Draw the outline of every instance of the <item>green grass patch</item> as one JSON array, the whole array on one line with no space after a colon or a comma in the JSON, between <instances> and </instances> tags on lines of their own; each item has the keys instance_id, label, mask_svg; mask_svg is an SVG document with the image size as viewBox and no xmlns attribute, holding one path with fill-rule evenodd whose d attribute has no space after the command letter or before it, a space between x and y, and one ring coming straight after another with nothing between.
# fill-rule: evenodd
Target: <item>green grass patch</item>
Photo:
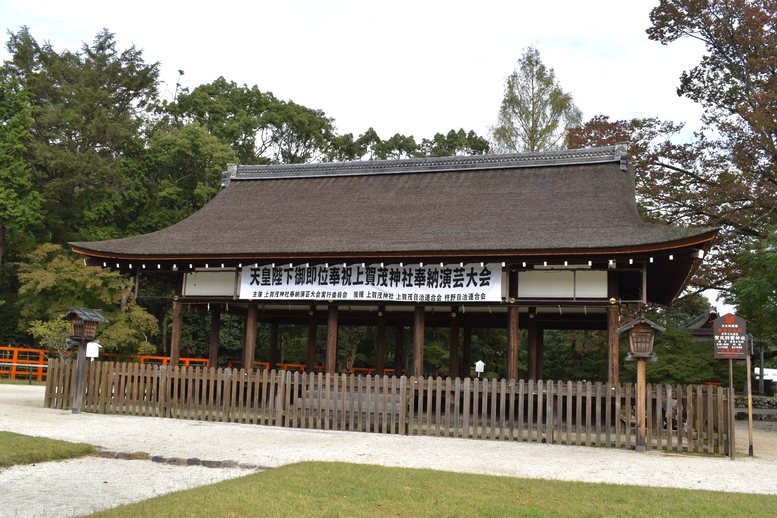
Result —
<instances>
[{"instance_id":1,"label":"green grass patch","mask_svg":"<svg viewBox=\"0 0 777 518\"><path fill-rule=\"evenodd\" d=\"M95 446L82 443L73 443L65 441L22 435L9 432L0 432L0 468L5 468L19 464L31 464L50 461L62 460L81 457L93 454L97 451Z\"/></svg>"},{"instance_id":2,"label":"green grass patch","mask_svg":"<svg viewBox=\"0 0 777 518\"><path fill-rule=\"evenodd\" d=\"M771 516L777 504L777 496L749 495L700 491L514 478L339 463L305 462L160 497L98 513L93 516L114 517L180 517L236 517L251 516L274 517L381 517L385 516L402 517L433 516L437 517L568 516L580 517L629 516Z\"/></svg>"}]
</instances>

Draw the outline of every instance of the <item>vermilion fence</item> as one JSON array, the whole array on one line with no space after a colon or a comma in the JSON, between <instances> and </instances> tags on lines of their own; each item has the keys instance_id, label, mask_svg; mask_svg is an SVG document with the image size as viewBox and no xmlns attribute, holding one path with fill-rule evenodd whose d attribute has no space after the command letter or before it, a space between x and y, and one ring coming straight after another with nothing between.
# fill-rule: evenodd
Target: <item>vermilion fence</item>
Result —
<instances>
[{"instance_id":1,"label":"vermilion fence","mask_svg":"<svg viewBox=\"0 0 777 518\"><path fill-rule=\"evenodd\" d=\"M5 347L0 347L0 376L8 376L11 380L20 379L42 381L46 378L46 372L48 359L60 356L57 351L51 350ZM170 358L166 356L146 355L124 355L113 353L101 353L100 361L110 361L137 362L141 364L148 364L169 365ZM179 366L187 367L198 365L207 368L210 360L203 358L179 358ZM285 363L279 363L275 366L280 370L286 370L303 372L307 369L305 364ZM351 373L366 375L375 373L376 369L355 367L351 369ZM239 360L227 360L227 368L240 368L243 363ZM269 362L254 362L254 368L270 370ZM324 367L318 364L314 369L318 372L322 372ZM394 369L388 368L384 370L386 374L394 374Z\"/></svg>"},{"instance_id":2,"label":"vermilion fence","mask_svg":"<svg viewBox=\"0 0 777 518\"><path fill-rule=\"evenodd\" d=\"M600 383L489 380L342 375L264 370L211 369L127 363L88 362L83 399L83 411L260 424L294 428L356 431L408 435L427 435L627 448L635 446L635 393L633 384L609 387ZM731 426L727 410L728 390L712 386L647 385L647 449L723 454L728 451ZM51 360L44 404L52 408L67 409L71 406L75 364L72 360Z\"/></svg>"}]
</instances>

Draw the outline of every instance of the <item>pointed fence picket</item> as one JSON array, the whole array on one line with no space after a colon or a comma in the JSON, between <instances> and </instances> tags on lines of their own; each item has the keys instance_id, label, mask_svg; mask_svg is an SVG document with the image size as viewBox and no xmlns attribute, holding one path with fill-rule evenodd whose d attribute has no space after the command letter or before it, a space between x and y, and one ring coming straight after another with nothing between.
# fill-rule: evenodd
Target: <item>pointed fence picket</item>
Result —
<instances>
[{"instance_id":1,"label":"pointed fence picket","mask_svg":"<svg viewBox=\"0 0 777 518\"><path fill-rule=\"evenodd\" d=\"M91 412L244 423L296 428L519 441L625 448L635 447L635 393L633 385L608 386L601 383L574 381L455 379L334 374L234 369L214 369L133 363L88 362L85 377L82 411ZM647 385L646 448L726 455L730 439L731 419L727 411L728 389L712 386ZM75 375L74 360L49 360L45 400L47 408L70 409Z\"/></svg>"}]
</instances>

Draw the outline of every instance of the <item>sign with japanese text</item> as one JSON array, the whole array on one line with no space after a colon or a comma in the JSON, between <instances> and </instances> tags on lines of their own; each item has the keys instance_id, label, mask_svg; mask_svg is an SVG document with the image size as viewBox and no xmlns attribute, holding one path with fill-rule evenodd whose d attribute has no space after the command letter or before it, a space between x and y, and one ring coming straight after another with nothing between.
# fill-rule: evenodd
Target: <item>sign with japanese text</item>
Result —
<instances>
[{"instance_id":1,"label":"sign with japanese text","mask_svg":"<svg viewBox=\"0 0 777 518\"><path fill-rule=\"evenodd\" d=\"M713 320L714 347L714 358L719 359L746 359L748 355L746 321L742 318L732 314L728 314Z\"/></svg>"},{"instance_id":2,"label":"sign with japanese text","mask_svg":"<svg viewBox=\"0 0 777 518\"><path fill-rule=\"evenodd\" d=\"M447 303L470 302L500 302L502 296L501 275L502 271L500 263L471 263L462 265L424 265L416 264L400 265L396 264L312 265L290 265L243 267L241 274L240 298L250 300L264 299L275 300L333 300L395 302L438 302Z\"/></svg>"}]
</instances>

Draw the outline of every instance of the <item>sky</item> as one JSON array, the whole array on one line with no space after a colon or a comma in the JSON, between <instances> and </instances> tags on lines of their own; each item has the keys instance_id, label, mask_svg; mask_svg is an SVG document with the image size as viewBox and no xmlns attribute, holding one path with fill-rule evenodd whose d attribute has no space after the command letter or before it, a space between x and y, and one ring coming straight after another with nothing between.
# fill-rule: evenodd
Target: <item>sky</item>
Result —
<instances>
[{"instance_id":1,"label":"sky","mask_svg":"<svg viewBox=\"0 0 777 518\"><path fill-rule=\"evenodd\" d=\"M681 72L698 63L705 49L698 41L682 40L666 46L648 39L649 13L659 0L558 0L551 2L521 0L437 1L293 0L212 2L204 3L169 0L118 2L78 0L0 0L0 24L6 29L0 59L8 59L6 34L27 25L38 43L49 42L55 51L78 50L104 28L115 34L119 49L140 48L147 63L161 62L162 98L172 99L182 69L181 85L191 89L219 78L272 92L276 97L320 110L333 119L338 133L360 135L372 126L383 140L397 133L414 136L418 140L459 128L485 136L495 121L503 94L504 82L527 46L536 46L545 65L554 69L560 86L572 95L585 120L602 113L614 120L636 117L653 117L687 123L688 132L699 127L700 106L675 94Z\"/></svg>"}]
</instances>

